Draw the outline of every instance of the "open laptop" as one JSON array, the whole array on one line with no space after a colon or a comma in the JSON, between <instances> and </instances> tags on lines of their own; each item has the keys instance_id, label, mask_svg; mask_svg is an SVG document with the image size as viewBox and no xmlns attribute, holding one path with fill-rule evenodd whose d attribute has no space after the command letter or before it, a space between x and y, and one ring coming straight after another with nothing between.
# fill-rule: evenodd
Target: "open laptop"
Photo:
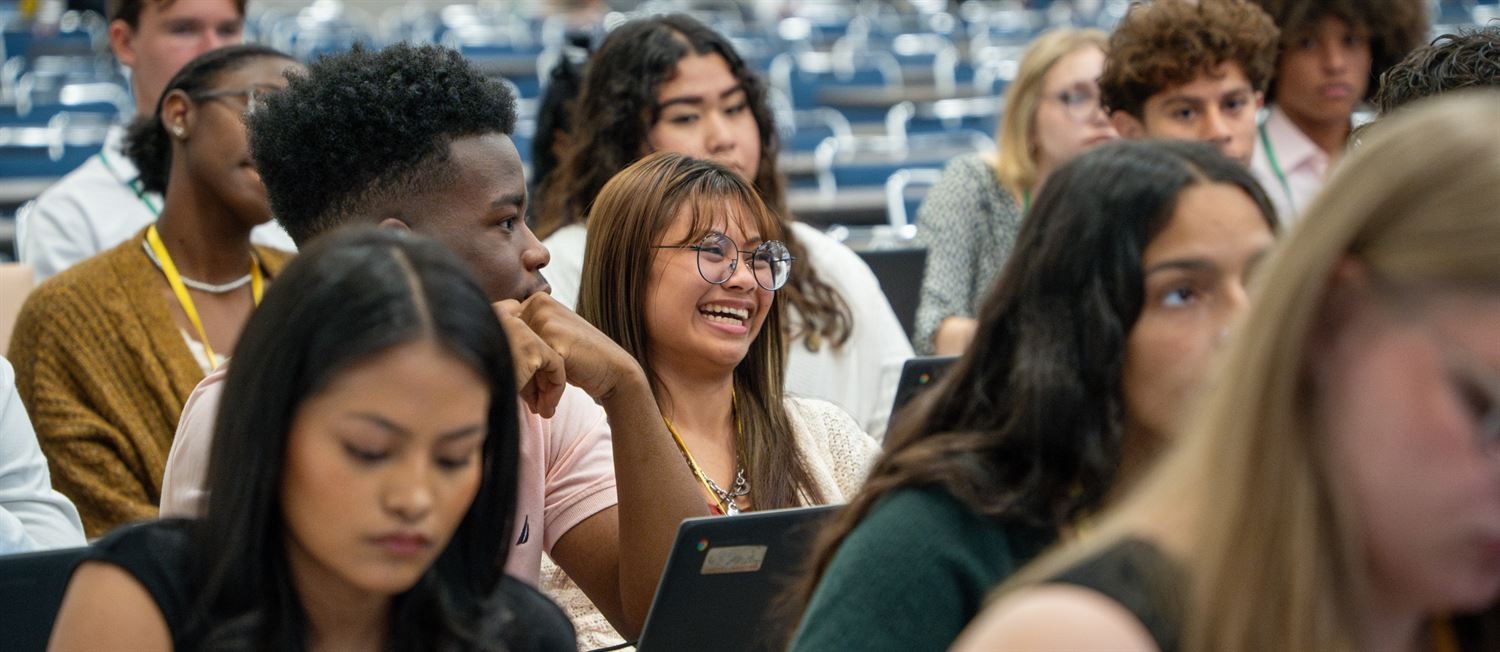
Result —
<instances>
[{"instance_id":1,"label":"open laptop","mask_svg":"<svg viewBox=\"0 0 1500 652\"><path fill-rule=\"evenodd\" d=\"M891 412L891 418L893 423L899 411L918 395L927 389L942 377L957 359L957 356L930 356L928 357L916 357L906 360L903 366Z\"/></svg>"},{"instance_id":2,"label":"open laptop","mask_svg":"<svg viewBox=\"0 0 1500 652\"><path fill-rule=\"evenodd\" d=\"M681 525L636 648L641 652L666 652L712 650L716 652L743 652L772 650L783 644L781 631L770 622L771 610L795 579L822 524L843 506L836 505L751 512L737 515L686 519Z\"/></svg>"}]
</instances>

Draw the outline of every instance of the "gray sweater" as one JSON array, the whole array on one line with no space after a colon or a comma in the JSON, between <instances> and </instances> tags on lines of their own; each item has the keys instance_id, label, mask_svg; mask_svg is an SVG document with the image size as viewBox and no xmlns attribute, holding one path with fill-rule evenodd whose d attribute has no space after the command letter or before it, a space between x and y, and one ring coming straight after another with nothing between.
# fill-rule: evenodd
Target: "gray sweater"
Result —
<instances>
[{"instance_id":1,"label":"gray sweater","mask_svg":"<svg viewBox=\"0 0 1500 652\"><path fill-rule=\"evenodd\" d=\"M1000 186L992 167L982 155L970 154L949 161L936 185L929 191L918 212L919 241L929 249L916 319L913 346L919 354L932 354L933 338L942 321L949 316L974 317L979 303L995 281L1012 250L1021 223L1022 211L1012 194Z\"/></svg>"}]
</instances>

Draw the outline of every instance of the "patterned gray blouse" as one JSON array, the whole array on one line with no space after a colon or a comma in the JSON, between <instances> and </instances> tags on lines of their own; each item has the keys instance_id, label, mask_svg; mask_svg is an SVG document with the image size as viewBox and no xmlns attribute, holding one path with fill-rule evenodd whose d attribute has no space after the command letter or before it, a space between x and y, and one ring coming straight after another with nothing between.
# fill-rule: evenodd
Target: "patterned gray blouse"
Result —
<instances>
[{"instance_id":1,"label":"patterned gray blouse","mask_svg":"<svg viewBox=\"0 0 1500 652\"><path fill-rule=\"evenodd\" d=\"M944 169L939 180L927 194L918 212L918 241L927 246L928 252L916 320L913 345L918 354L929 355L933 353L933 337L942 321L949 316L974 317L978 304L995 280L1012 250L1021 223L1022 211L1012 194L1001 187L989 162L981 155L971 154L952 159Z\"/></svg>"}]
</instances>

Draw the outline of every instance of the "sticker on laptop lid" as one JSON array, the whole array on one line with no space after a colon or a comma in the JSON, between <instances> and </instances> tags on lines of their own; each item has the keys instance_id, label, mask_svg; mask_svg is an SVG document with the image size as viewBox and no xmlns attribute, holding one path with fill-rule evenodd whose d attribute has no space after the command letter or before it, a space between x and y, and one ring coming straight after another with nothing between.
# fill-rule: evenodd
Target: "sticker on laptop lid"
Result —
<instances>
[{"instance_id":1,"label":"sticker on laptop lid","mask_svg":"<svg viewBox=\"0 0 1500 652\"><path fill-rule=\"evenodd\" d=\"M701 571L705 575L756 572L760 570L768 548L762 545L743 545L711 548L705 556Z\"/></svg>"}]
</instances>

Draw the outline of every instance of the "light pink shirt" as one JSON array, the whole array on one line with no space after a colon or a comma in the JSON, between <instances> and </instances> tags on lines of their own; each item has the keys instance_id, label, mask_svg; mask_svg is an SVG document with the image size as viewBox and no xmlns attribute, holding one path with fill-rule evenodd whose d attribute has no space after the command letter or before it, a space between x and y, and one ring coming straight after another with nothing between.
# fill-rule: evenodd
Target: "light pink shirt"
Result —
<instances>
[{"instance_id":1,"label":"light pink shirt","mask_svg":"<svg viewBox=\"0 0 1500 652\"><path fill-rule=\"evenodd\" d=\"M610 428L604 411L583 390L567 387L552 419L543 419L521 404L519 495L511 548L506 567L507 573L536 585L543 551L549 552L560 537L578 524L617 503ZM198 517L206 506L206 477L216 417L228 368L226 363L202 380L186 402L165 468L160 510L163 517Z\"/></svg>"},{"instance_id":2,"label":"light pink shirt","mask_svg":"<svg viewBox=\"0 0 1500 652\"><path fill-rule=\"evenodd\" d=\"M1326 181L1333 159L1295 126L1276 105L1272 105L1265 122L1258 132L1250 168L1276 208L1283 229L1292 226L1317 195Z\"/></svg>"}]
</instances>

